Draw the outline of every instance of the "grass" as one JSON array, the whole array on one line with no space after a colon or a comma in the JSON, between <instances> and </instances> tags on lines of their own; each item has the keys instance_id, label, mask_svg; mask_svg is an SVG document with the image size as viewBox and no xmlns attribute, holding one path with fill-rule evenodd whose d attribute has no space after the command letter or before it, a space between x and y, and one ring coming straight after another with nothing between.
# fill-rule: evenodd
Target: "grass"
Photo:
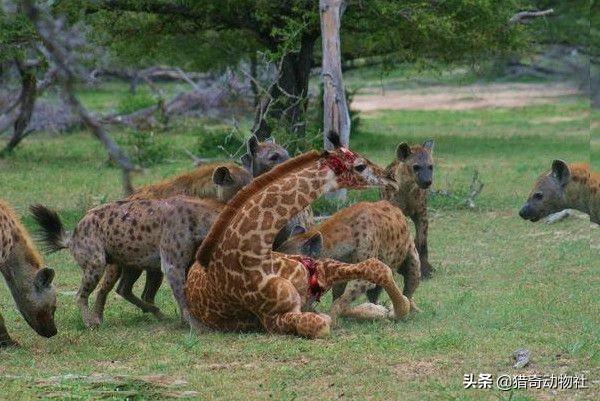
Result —
<instances>
[{"instance_id":1,"label":"grass","mask_svg":"<svg viewBox=\"0 0 600 401\"><path fill-rule=\"evenodd\" d=\"M478 169L485 185L474 210L466 210L458 200L439 196L431 200L430 260L437 269L434 279L421 283L415 298L423 312L400 322L360 322L344 319L328 339L311 341L292 337L229 333L194 334L178 326L175 302L164 284L157 302L170 319L159 323L116 296L110 296L102 328L90 332L84 328L72 297L80 281L80 269L66 252L47 256L47 264L57 270L55 284L59 292L58 336L48 340L36 336L19 315L5 286L0 286L0 305L10 331L23 347L0 351L0 399L165 399L175 390L135 379L141 376L161 374L169 380L182 379L189 383L177 385L177 391L193 390L201 400L329 399L478 400L596 399L599 368L599 277L591 262L598 259L599 231L583 219L571 219L552 225L527 223L515 214L540 171L549 167L552 159L578 160L588 158L590 144L588 106L582 98L560 98L553 104L518 108L459 111L384 111L362 116L361 132L352 139L352 147L384 165L390 161L398 141L418 142L435 137L436 189L449 189L459 197L466 192L474 169ZM0 162L1 196L15 206L30 230L33 222L26 214L28 204L42 202L57 209L71 228L90 206L119 197L121 189L118 170L108 164L102 147L83 131L57 137L39 135L29 138L11 158ZM592 390L530 390L508 391L463 389L462 380L465 373L520 374L586 374ZM182 149L196 146L195 129L183 125L163 134L166 157L134 180L138 186L173 174L192 166ZM84 93L86 102L108 110L120 103L108 94L118 89L111 87L103 94ZM532 351L532 364L519 371L512 369L511 353L521 347ZM125 377L117 382L96 382L70 378L69 374ZM351 193L350 200L376 199L376 192ZM332 206L320 201L318 208L327 212ZM592 140L592 149L598 150L597 134ZM125 140L126 133L115 133L119 140ZM320 308L328 310L328 296ZM556 116L573 117L557 121Z\"/></svg>"}]
</instances>

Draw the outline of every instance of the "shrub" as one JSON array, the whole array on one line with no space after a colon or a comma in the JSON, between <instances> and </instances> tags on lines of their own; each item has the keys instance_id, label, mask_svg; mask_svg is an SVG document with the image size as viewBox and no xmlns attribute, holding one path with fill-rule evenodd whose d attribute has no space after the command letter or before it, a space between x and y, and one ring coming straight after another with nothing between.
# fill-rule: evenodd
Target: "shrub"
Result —
<instances>
[{"instance_id":1,"label":"shrub","mask_svg":"<svg viewBox=\"0 0 600 401\"><path fill-rule=\"evenodd\" d=\"M133 162L143 167L148 167L152 165L158 164L166 160L170 153L170 148L167 144L166 140L158 135L153 131L148 131L130 130L126 135L123 144L126 150Z\"/></svg>"},{"instance_id":2,"label":"shrub","mask_svg":"<svg viewBox=\"0 0 600 401\"><path fill-rule=\"evenodd\" d=\"M198 137L194 153L201 157L214 157L237 158L241 156L245 151L245 141L244 137L240 131L234 127L218 126L209 128L205 127L200 128L197 137Z\"/></svg>"}]
</instances>

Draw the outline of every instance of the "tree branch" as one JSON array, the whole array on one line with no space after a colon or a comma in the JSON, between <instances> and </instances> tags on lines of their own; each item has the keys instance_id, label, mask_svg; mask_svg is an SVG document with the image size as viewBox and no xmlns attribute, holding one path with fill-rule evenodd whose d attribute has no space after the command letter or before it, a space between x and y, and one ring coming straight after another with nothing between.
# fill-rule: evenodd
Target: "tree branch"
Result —
<instances>
[{"instance_id":1,"label":"tree branch","mask_svg":"<svg viewBox=\"0 0 600 401\"><path fill-rule=\"evenodd\" d=\"M512 16L509 20L509 24L527 24L536 18L546 16L555 12L553 8L541 11L523 11L516 14Z\"/></svg>"}]
</instances>

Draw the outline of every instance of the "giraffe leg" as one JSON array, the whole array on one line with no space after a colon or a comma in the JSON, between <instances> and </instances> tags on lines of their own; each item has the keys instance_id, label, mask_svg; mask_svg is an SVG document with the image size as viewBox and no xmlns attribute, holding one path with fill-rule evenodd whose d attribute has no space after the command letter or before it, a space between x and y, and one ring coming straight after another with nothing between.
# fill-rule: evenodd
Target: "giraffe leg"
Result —
<instances>
[{"instance_id":1,"label":"giraffe leg","mask_svg":"<svg viewBox=\"0 0 600 401\"><path fill-rule=\"evenodd\" d=\"M113 288L120 276L121 272L121 267L114 264L107 265L107 266L101 282L100 287L96 295L96 299L94 304L93 313L94 319L101 323L103 319L103 314L108 295Z\"/></svg>"},{"instance_id":2,"label":"giraffe leg","mask_svg":"<svg viewBox=\"0 0 600 401\"><path fill-rule=\"evenodd\" d=\"M316 261L317 265L319 283L326 289L330 288L335 282L354 280L358 279L367 281L374 284L382 286L388 294L394 307L394 316L397 318L403 318L409 311L410 307L410 303L407 297L402 294L394 280L392 270L387 265L375 258L371 258L359 263L353 264L344 263L329 259Z\"/></svg>"},{"instance_id":3,"label":"giraffe leg","mask_svg":"<svg viewBox=\"0 0 600 401\"><path fill-rule=\"evenodd\" d=\"M9 335L7 330L5 324L2 314L0 312L0 348L11 346L16 346L19 344L13 340L12 339Z\"/></svg>"},{"instance_id":4,"label":"giraffe leg","mask_svg":"<svg viewBox=\"0 0 600 401\"><path fill-rule=\"evenodd\" d=\"M362 280L355 280L348 283L344 292L341 296L333 301L330 311L330 315L334 324L339 316L351 316L356 317L357 314L351 312L351 304L369 289L375 286L373 284ZM374 317L364 316L367 318L376 318Z\"/></svg>"},{"instance_id":5,"label":"giraffe leg","mask_svg":"<svg viewBox=\"0 0 600 401\"><path fill-rule=\"evenodd\" d=\"M279 277L272 277L268 281L260 290L260 294L262 299L258 302L259 308L258 314L263 325L268 332L284 334L294 334L309 338L319 338L324 337L330 334L330 329L331 319L327 315L310 312L301 312L300 309L302 303L301 298L298 292L291 282L286 279Z\"/></svg>"}]
</instances>

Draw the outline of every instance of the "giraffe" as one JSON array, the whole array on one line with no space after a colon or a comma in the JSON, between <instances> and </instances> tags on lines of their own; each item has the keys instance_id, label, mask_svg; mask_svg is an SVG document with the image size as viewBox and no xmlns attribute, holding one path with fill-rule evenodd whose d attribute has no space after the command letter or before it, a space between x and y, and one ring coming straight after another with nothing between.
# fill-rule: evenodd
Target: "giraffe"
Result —
<instances>
[{"instance_id":1,"label":"giraffe","mask_svg":"<svg viewBox=\"0 0 600 401\"><path fill-rule=\"evenodd\" d=\"M275 236L284 226L288 219L324 193L341 188L359 189L395 184L385 171L361 156L341 146L338 134L330 133L329 140L334 146L334 150L321 153L314 151L297 156L257 178L234 197L219 216L196 254L196 260L190 269L186 283L185 293L190 314L190 324L198 330L213 329L235 331L263 328L269 333L292 334L312 338L324 337L330 333L331 318L323 314L303 311L335 283L356 279L362 279L382 286L392 299L396 319L403 317L409 312L410 302L401 292L394 281L392 270L382 262L374 258L355 264L342 263L331 259L318 260L299 255L287 255L273 251L272 246Z\"/></svg>"}]
</instances>

